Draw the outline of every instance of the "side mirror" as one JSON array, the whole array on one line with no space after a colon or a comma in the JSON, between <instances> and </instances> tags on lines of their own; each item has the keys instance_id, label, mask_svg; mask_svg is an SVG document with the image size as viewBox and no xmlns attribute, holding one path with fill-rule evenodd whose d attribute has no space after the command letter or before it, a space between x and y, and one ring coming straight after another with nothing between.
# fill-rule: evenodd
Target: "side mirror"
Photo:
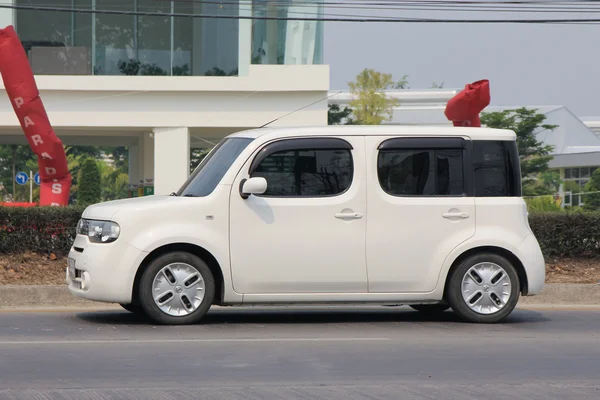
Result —
<instances>
[{"instance_id":1,"label":"side mirror","mask_svg":"<svg viewBox=\"0 0 600 400\"><path fill-rule=\"evenodd\" d=\"M243 199L247 199L251 194L257 195L265 193L267 189L267 182L265 178L259 177L255 177L248 179L243 179L240 184L240 194Z\"/></svg>"}]
</instances>

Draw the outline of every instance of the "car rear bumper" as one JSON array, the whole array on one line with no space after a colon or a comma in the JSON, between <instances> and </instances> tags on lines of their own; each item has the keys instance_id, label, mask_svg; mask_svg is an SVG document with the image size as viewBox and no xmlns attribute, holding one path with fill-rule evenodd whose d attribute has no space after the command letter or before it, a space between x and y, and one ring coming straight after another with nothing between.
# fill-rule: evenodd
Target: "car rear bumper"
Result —
<instances>
[{"instance_id":1,"label":"car rear bumper","mask_svg":"<svg viewBox=\"0 0 600 400\"><path fill-rule=\"evenodd\" d=\"M527 278L527 292L523 295L530 296L539 294L544 286L546 275L546 267L545 260L536 237L531 233L521 244L518 248L518 257L521 261L524 267Z\"/></svg>"}]
</instances>

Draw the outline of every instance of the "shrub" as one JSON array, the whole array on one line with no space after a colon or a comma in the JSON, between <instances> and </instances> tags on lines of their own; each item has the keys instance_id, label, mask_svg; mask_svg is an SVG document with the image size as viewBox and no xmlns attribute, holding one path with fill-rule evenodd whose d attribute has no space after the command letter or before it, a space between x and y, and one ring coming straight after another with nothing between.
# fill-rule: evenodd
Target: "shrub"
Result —
<instances>
[{"instance_id":1,"label":"shrub","mask_svg":"<svg viewBox=\"0 0 600 400\"><path fill-rule=\"evenodd\" d=\"M63 255L67 254L74 240L76 226L84 209L82 206L70 207L0 207L0 253L19 253L30 251L41 253L54 253L58 255ZM529 217L530 225L535 234L546 257L557 257L584 258L600 257L600 212L566 212L531 212Z\"/></svg>"},{"instance_id":2,"label":"shrub","mask_svg":"<svg viewBox=\"0 0 600 400\"><path fill-rule=\"evenodd\" d=\"M545 256L550 257L587 258L600 256L600 212L543 212L541 213L530 213L529 219L530 225L538 240Z\"/></svg>"},{"instance_id":3,"label":"shrub","mask_svg":"<svg viewBox=\"0 0 600 400\"><path fill-rule=\"evenodd\" d=\"M83 207L0 207L0 253L20 253L28 251L40 253L54 253L58 255L63 255L67 254L73 242L77 223L83 211Z\"/></svg>"},{"instance_id":4,"label":"shrub","mask_svg":"<svg viewBox=\"0 0 600 400\"><path fill-rule=\"evenodd\" d=\"M557 212L562 211L559 201L554 200L554 197L552 195L548 196L529 198L525 199L528 207L529 212L551 212L549 211Z\"/></svg>"},{"instance_id":5,"label":"shrub","mask_svg":"<svg viewBox=\"0 0 600 400\"><path fill-rule=\"evenodd\" d=\"M87 158L83 163L80 170L78 180L77 203L83 206L97 203L101 201L101 196L102 192L101 187L101 177L99 168L97 162L91 158Z\"/></svg>"}]
</instances>

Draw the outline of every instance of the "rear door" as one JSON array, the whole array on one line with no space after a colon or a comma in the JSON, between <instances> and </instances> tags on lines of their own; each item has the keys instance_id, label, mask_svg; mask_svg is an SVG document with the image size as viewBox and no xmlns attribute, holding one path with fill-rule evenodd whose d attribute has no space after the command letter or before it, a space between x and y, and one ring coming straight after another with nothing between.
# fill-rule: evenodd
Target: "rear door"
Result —
<instances>
[{"instance_id":1,"label":"rear door","mask_svg":"<svg viewBox=\"0 0 600 400\"><path fill-rule=\"evenodd\" d=\"M475 234L475 198L466 194L471 193L472 177L470 157L471 141L461 137L426 138L420 137L379 137L366 137L368 186L367 205L367 267L370 292L428 292L435 289L444 259L457 246Z\"/></svg>"}]
</instances>

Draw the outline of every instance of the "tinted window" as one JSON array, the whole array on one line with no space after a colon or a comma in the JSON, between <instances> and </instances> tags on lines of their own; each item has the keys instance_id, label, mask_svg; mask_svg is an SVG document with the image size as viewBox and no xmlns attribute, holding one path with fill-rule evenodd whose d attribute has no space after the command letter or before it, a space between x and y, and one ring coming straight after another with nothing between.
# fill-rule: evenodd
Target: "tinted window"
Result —
<instances>
[{"instance_id":1,"label":"tinted window","mask_svg":"<svg viewBox=\"0 0 600 400\"><path fill-rule=\"evenodd\" d=\"M463 174L463 149L384 149L379 152L378 163L378 175L380 184L384 191L392 195L407 196L444 196L461 195L465 194Z\"/></svg>"},{"instance_id":2,"label":"tinted window","mask_svg":"<svg viewBox=\"0 0 600 400\"><path fill-rule=\"evenodd\" d=\"M475 197L521 196L521 188L520 167L516 143L508 141L484 141L474 140L473 146L474 185Z\"/></svg>"},{"instance_id":3,"label":"tinted window","mask_svg":"<svg viewBox=\"0 0 600 400\"><path fill-rule=\"evenodd\" d=\"M208 196L215 188L219 183L229 168L242 151L246 148L253 139L245 138L230 138L222 141L205 157L182 187L177 194L181 196L200 197Z\"/></svg>"},{"instance_id":4,"label":"tinted window","mask_svg":"<svg viewBox=\"0 0 600 400\"><path fill-rule=\"evenodd\" d=\"M292 149L275 152L265 157L256 168L252 174L253 177L263 177L268 181L267 190L262 196L276 196L281 197L290 196L299 197L297 196L309 197L337 195L345 191L351 184L353 172L353 166L351 152L347 149L320 149Z\"/></svg>"}]
</instances>

